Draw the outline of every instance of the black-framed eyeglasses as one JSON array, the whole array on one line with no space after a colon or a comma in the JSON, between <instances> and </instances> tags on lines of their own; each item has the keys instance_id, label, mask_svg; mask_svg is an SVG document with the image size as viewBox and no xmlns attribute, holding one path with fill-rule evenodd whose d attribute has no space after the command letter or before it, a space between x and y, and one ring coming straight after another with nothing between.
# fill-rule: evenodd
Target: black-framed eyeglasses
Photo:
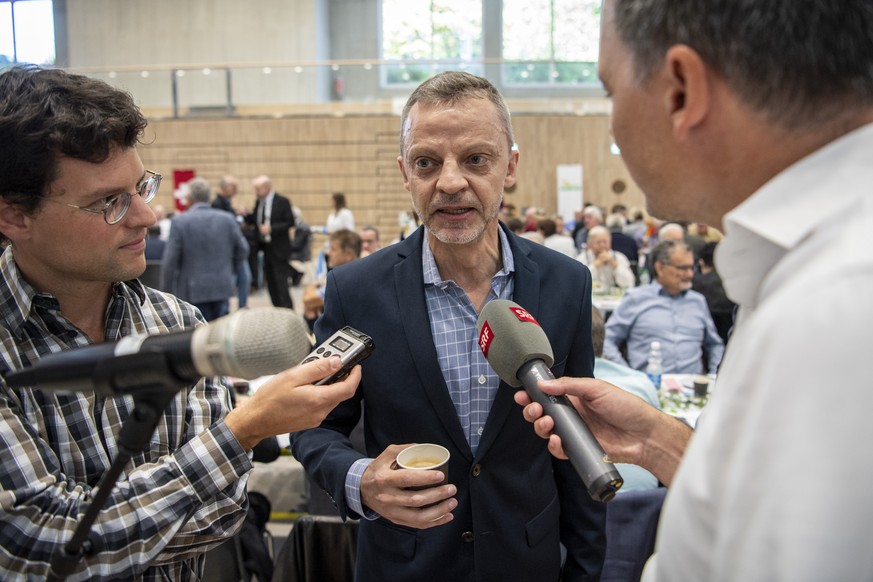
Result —
<instances>
[{"instance_id":1,"label":"black-framed eyeglasses","mask_svg":"<svg viewBox=\"0 0 873 582\"><path fill-rule=\"evenodd\" d=\"M47 198L47 200L91 213L102 214L106 223L112 225L117 223L123 219L130 207L133 194L126 192L120 194L107 197L88 207L84 207ZM162 181L162 175L146 169L147 178L138 186L136 193L148 204L155 196Z\"/></svg>"},{"instance_id":2,"label":"black-framed eyeglasses","mask_svg":"<svg viewBox=\"0 0 873 582\"><path fill-rule=\"evenodd\" d=\"M676 265L668 263L665 263L665 265L669 266L679 271L689 272L693 272L694 268L694 265Z\"/></svg>"}]
</instances>

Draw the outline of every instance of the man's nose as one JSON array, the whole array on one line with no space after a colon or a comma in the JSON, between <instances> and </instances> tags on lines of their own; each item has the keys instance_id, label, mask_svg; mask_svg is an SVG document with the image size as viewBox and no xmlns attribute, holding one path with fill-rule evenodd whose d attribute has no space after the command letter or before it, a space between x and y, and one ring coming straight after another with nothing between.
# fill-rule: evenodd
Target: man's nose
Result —
<instances>
[{"instance_id":1,"label":"man's nose","mask_svg":"<svg viewBox=\"0 0 873 582\"><path fill-rule=\"evenodd\" d=\"M442 191L448 193L455 193L464 189L467 185L467 181L459 165L453 161L448 161L443 163L437 183L437 188Z\"/></svg>"}]
</instances>

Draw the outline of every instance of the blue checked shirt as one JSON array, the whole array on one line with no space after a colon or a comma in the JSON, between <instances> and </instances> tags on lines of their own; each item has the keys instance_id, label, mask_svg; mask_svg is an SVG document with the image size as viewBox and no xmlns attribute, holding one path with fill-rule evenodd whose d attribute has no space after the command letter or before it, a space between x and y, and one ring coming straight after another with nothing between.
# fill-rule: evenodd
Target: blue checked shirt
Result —
<instances>
[{"instance_id":1,"label":"blue checked shirt","mask_svg":"<svg viewBox=\"0 0 873 582\"><path fill-rule=\"evenodd\" d=\"M433 340L436 348L439 364L471 451L475 454L492 404L501 380L491 368L478 345L477 323L478 313L462 288L452 281L442 281L425 233L425 240L422 249L424 287ZM511 299L514 288L514 261L506 235L498 228L503 264L502 269L493 276L488 301L495 299ZM378 517L376 513L364 508L360 498L360 479L372 459L360 459L350 468L345 487L347 502L352 510L369 519Z\"/></svg>"},{"instance_id":2,"label":"blue checked shirt","mask_svg":"<svg viewBox=\"0 0 873 582\"><path fill-rule=\"evenodd\" d=\"M82 560L67 580L119 579L138 580L201 580L204 552L235 533L246 514L245 476L252 466L247 454L222 420L230 405L228 388L214 379L204 379L178 393L161 418L146 451L135 453L92 529L91 539L98 540L96 552ZM93 393L61 393L29 388L11 388L0 379L0 580L44 580L52 554L70 540L77 523L89 505L93 490L118 453L117 434L132 410L131 396L98 397ZM56 298L37 292L20 276L10 247L0 257L0 375L34 364L43 355L90 344L88 338L62 317ZM137 280L115 284L105 318L106 341L116 341L124 336L183 330L199 324L193 307L171 296L142 287Z\"/></svg>"}]
</instances>

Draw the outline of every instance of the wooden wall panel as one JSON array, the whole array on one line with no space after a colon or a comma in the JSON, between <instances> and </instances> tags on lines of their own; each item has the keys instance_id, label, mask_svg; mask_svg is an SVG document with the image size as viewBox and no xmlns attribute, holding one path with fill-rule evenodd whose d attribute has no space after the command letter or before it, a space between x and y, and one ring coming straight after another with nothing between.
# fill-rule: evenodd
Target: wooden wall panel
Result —
<instances>
[{"instance_id":1,"label":"wooden wall panel","mask_svg":"<svg viewBox=\"0 0 873 582\"><path fill-rule=\"evenodd\" d=\"M399 232L397 213L412 209L408 193L404 190L396 159L399 152L399 117L391 115L350 116L340 117L330 115L272 119L242 119L155 120L150 124L141 154L146 167L166 174L167 186L161 190L157 202L172 208L172 174L174 169L192 169L216 186L222 175L233 174L242 184L236 204L251 208L255 203L250 181L259 174L269 174L277 191L290 196L310 225L323 225L330 210L330 193L343 190L359 225L376 224L389 241ZM521 156L518 183L506 199L520 209L533 204L551 214L556 211L556 165L582 163L585 199L606 208L619 201L630 207L643 205L642 195L631 180L620 158L609 153L610 140L607 116L547 115L520 115L512 118ZM628 185L620 196L613 193L612 184L619 179Z\"/></svg>"}]
</instances>

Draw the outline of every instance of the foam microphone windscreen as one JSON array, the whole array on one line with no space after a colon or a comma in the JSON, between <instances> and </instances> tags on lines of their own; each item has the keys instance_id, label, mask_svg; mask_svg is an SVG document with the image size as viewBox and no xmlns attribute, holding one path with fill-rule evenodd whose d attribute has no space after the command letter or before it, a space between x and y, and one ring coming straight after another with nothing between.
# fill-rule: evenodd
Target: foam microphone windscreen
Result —
<instances>
[{"instance_id":1,"label":"foam microphone windscreen","mask_svg":"<svg viewBox=\"0 0 873 582\"><path fill-rule=\"evenodd\" d=\"M307 323L291 309L272 307L239 310L230 315L217 319L209 325L198 327L192 339L192 354L197 370L206 375L228 375L248 379L277 373L299 364L311 349Z\"/></svg>"},{"instance_id":2,"label":"foam microphone windscreen","mask_svg":"<svg viewBox=\"0 0 873 582\"><path fill-rule=\"evenodd\" d=\"M525 364L533 360L542 360L548 368L553 364L554 359L550 343L545 333L533 317L519 305L511 301L498 299L487 303L480 313L477 322L479 346L491 366L502 380L513 387L521 387L522 383L517 376L519 369Z\"/></svg>"}]
</instances>

